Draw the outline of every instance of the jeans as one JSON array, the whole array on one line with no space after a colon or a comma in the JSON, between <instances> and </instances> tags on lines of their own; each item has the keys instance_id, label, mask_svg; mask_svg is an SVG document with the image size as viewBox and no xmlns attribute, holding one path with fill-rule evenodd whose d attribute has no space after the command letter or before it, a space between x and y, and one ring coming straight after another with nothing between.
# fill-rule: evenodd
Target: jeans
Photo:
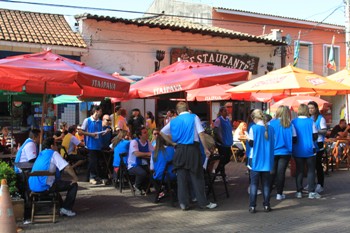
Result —
<instances>
[{"instance_id":1,"label":"jeans","mask_svg":"<svg viewBox=\"0 0 350 233\"><path fill-rule=\"evenodd\" d=\"M273 174L271 176L271 185L272 187L275 183L276 181L276 188L277 194L282 194L283 192L285 180L285 173L289 162L291 157L291 155L275 155L274 160L274 170Z\"/></svg>"},{"instance_id":2,"label":"jeans","mask_svg":"<svg viewBox=\"0 0 350 233\"><path fill-rule=\"evenodd\" d=\"M131 175L135 175L135 187L140 190L146 190L148 185L148 179L147 181L148 174L147 169L147 165L141 165L139 166L133 167L128 170L129 174Z\"/></svg>"},{"instance_id":3,"label":"jeans","mask_svg":"<svg viewBox=\"0 0 350 233\"><path fill-rule=\"evenodd\" d=\"M76 198L78 187L77 183L73 183L73 184L69 181L68 181L59 180L55 181L51 188L48 190L51 192L56 192L67 191L66 198L63 202L62 204L62 208L64 208L68 210L72 210Z\"/></svg>"},{"instance_id":4,"label":"jeans","mask_svg":"<svg viewBox=\"0 0 350 233\"><path fill-rule=\"evenodd\" d=\"M322 151L318 151L316 155L316 165L317 179L317 183L321 185L323 188L324 184L324 172L322 164L322 160L324 152L324 150L320 150Z\"/></svg>"},{"instance_id":5,"label":"jeans","mask_svg":"<svg viewBox=\"0 0 350 233\"><path fill-rule=\"evenodd\" d=\"M264 202L263 200L263 205L266 206L270 206L270 182L271 178L270 173L269 171L255 171L251 170L250 173L250 192L249 199L250 203L249 206L252 207L256 207L257 194L259 183L259 179L261 179L262 183L262 191Z\"/></svg>"},{"instance_id":6,"label":"jeans","mask_svg":"<svg viewBox=\"0 0 350 233\"><path fill-rule=\"evenodd\" d=\"M297 192L301 192L303 188L303 175L305 167L305 162L307 166L307 171L308 191L310 192L314 192L315 188L315 170L316 160L316 156L312 156L312 157L305 158L301 157L296 157L294 158L296 163L296 184Z\"/></svg>"}]
</instances>

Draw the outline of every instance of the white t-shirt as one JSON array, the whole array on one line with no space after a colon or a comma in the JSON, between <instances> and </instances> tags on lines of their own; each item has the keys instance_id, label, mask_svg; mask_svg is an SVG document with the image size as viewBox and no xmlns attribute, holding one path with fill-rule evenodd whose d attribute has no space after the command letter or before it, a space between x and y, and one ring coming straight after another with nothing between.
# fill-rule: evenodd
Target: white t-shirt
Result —
<instances>
[{"instance_id":1,"label":"white t-shirt","mask_svg":"<svg viewBox=\"0 0 350 233\"><path fill-rule=\"evenodd\" d=\"M197 135L205 130L201 124L199 117L196 114L195 119L194 136L194 141L199 142L199 135ZM161 132L167 135L171 135L170 126L171 122L170 120L170 124L165 125L162 129ZM187 112L182 112L178 115L186 114L189 114L189 112L185 111Z\"/></svg>"},{"instance_id":2,"label":"white t-shirt","mask_svg":"<svg viewBox=\"0 0 350 233\"><path fill-rule=\"evenodd\" d=\"M57 167L61 172L68 164L68 162L62 158L62 157L56 150L53 154L53 155L50 162L49 172L55 173ZM48 176L46 183L51 187L55 180L55 177L53 176Z\"/></svg>"},{"instance_id":3,"label":"white t-shirt","mask_svg":"<svg viewBox=\"0 0 350 233\"><path fill-rule=\"evenodd\" d=\"M37 157L37 151L36 144L33 142L29 142L23 147L19 162L27 162Z\"/></svg>"},{"instance_id":4,"label":"white t-shirt","mask_svg":"<svg viewBox=\"0 0 350 233\"><path fill-rule=\"evenodd\" d=\"M132 164L135 164L136 162L136 160L137 156L133 153L139 151L138 144L136 140L132 140L130 143L129 149L128 162L128 169L132 168ZM148 140L148 148L149 152L152 152L154 149L150 142ZM142 159L142 165L147 165L147 161L144 159ZM140 140L141 145L144 146L147 144L145 143L144 145Z\"/></svg>"},{"instance_id":5,"label":"white t-shirt","mask_svg":"<svg viewBox=\"0 0 350 233\"><path fill-rule=\"evenodd\" d=\"M70 154L71 154L72 151L74 151L75 147L80 144L80 142L78 138L77 138L73 135L70 140L69 147L67 153Z\"/></svg>"}]
</instances>

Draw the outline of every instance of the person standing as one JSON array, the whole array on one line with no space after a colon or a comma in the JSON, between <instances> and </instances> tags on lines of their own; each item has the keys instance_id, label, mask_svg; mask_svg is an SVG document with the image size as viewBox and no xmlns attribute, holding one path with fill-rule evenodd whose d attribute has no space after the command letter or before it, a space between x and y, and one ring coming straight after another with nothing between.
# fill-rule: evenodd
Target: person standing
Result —
<instances>
[{"instance_id":1,"label":"person standing","mask_svg":"<svg viewBox=\"0 0 350 233\"><path fill-rule=\"evenodd\" d=\"M72 167L61 156L57 151L57 146L56 146L54 138L50 137L44 141L43 146L44 150L38 155L38 157L34 163L32 170L32 172L39 171L48 171L52 173L56 173L56 171L65 171L72 178L71 181L66 181L59 179L55 179L55 176L33 176L29 177L29 187L31 191L38 192L42 192L46 191L51 192L58 192L67 191L66 197L61 206L60 211L60 215L64 215L70 217L76 216L76 213L72 211L73 206L75 201L78 188L78 178L75 173Z\"/></svg>"},{"instance_id":2,"label":"person standing","mask_svg":"<svg viewBox=\"0 0 350 233\"><path fill-rule=\"evenodd\" d=\"M176 150L173 160L174 169L177 174L178 192L178 197L181 210L188 210L190 197L189 196L188 177L190 177L192 182L194 192L199 205L202 208L212 209L217 207L216 203L208 202L205 193L205 188L204 175L201 158L199 138L203 142L205 141L204 134L204 130L197 115L190 113L185 102L180 102L176 105L176 109L179 115L163 128L160 133L165 140L170 144L175 146ZM209 157L210 153L205 143L203 144L204 150L207 157Z\"/></svg>"},{"instance_id":3,"label":"person standing","mask_svg":"<svg viewBox=\"0 0 350 233\"><path fill-rule=\"evenodd\" d=\"M308 171L307 172L307 176L309 196L310 199L320 198L321 196L315 192L315 169L316 161L314 141L316 141L318 136L317 131L315 124L312 119L308 117L309 113L308 105L301 104L298 109L298 118L293 119L292 122L298 136L297 141L293 146L293 156L295 160L296 166L296 198L302 198L303 182L303 176L306 162Z\"/></svg>"},{"instance_id":4,"label":"person standing","mask_svg":"<svg viewBox=\"0 0 350 233\"><path fill-rule=\"evenodd\" d=\"M283 192L285 180L285 173L292 154L292 150L293 138L296 142L296 132L293 125L291 124L291 120L290 118L291 114L289 108L282 105L277 108L275 119L270 120L270 124L273 128L275 133L274 156L274 168L273 170L271 186L272 186L276 180L276 189L277 191L276 200L282 200L286 198Z\"/></svg>"},{"instance_id":5,"label":"person standing","mask_svg":"<svg viewBox=\"0 0 350 233\"><path fill-rule=\"evenodd\" d=\"M217 170L218 170L225 175L225 171L224 166L229 162L232 155L232 152L231 147L233 143L232 128L230 120L228 117L228 113L226 107L222 106L224 107L220 107L218 115L219 115L216 119L214 123L214 131L215 139L218 149L220 156L220 161Z\"/></svg>"},{"instance_id":6,"label":"person standing","mask_svg":"<svg viewBox=\"0 0 350 233\"><path fill-rule=\"evenodd\" d=\"M104 114L102 118L102 130L106 132L101 136L102 138L102 148L103 150L107 150L111 149L109 147L110 143L111 145L112 135L111 120L109 115L108 114Z\"/></svg>"},{"instance_id":7,"label":"person standing","mask_svg":"<svg viewBox=\"0 0 350 233\"><path fill-rule=\"evenodd\" d=\"M324 146L325 136L327 132L327 127L325 118L322 116L319 110L318 104L314 101L310 101L308 104L309 113L311 118L315 122L316 128L318 132L318 136L317 140L315 144L316 152L316 164L317 180L317 184L315 190L315 192L319 193L323 192L324 188L324 172L322 164L322 159L324 155Z\"/></svg>"},{"instance_id":8,"label":"person standing","mask_svg":"<svg viewBox=\"0 0 350 233\"><path fill-rule=\"evenodd\" d=\"M152 138L152 133L153 129L157 128L156 127L156 124L154 116L152 112L148 111L146 114L146 126L145 126L148 131L149 139L150 141Z\"/></svg>"},{"instance_id":9,"label":"person standing","mask_svg":"<svg viewBox=\"0 0 350 233\"><path fill-rule=\"evenodd\" d=\"M249 210L250 213L256 213L256 203L259 183L259 179L261 179L263 188L262 191L264 201L263 203L265 212L271 212L270 201L270 179L271 181L270 173L273 168L274 142L275 135L274 134L274 130L271 126L267 124L267 119L263 113L260 109L256 109L252 112L251 117L255 124L250 127L249 134L249 143L252 148L251 153L248 160L248 166L250 169L250 179Z\"/></svg>"},{"instance_id":10,"label":"person standing","mask_svg":"<svg viewBox=\"0 0 350 233\"><path fill-rule=\"evenodd\" d=\"M85 136L85 144L88 149L89 165L88 167L89 171L89 180L90 184L100 184L101 182L99 168L98 164L101 157L102 142L102 138L100 134L102 131L102 122L100 118L102 114L102 108L99 106L93 106L91 111L92 115L84 120L82 125L82 129L81 133Z\"/></svg>"},{"instance_id":11,"label":"person standing","mask_svg":"<svg viewBox=\"0 0 350 233\"><path fill-rule=\"evenodd\" d=\"M136 108L132 110L132 114L129 119L128 121L128 125L131 133L131 137L134 137L135 135L136 130L140 129L140 128L145 126L145 121L144 117L140 114L140 110Z\"/></svg>"}]
</instances>

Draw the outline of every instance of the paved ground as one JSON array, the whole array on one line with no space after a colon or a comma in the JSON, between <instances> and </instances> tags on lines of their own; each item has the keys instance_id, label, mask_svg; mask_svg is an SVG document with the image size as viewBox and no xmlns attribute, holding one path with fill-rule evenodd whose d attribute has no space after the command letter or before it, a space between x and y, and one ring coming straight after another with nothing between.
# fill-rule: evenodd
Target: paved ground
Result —
<instances>
[{"instance_id":1,"label":"paved ground","mask_svg":"<svg viewBox=\"0 0 350 233\"><path fill-rule=\"evenodd\" d=\"M322 198L318 200L309 200L305 194L303 199L294 198L295 190L294 178L289 176L289 170L287 171L286 190L287 199L283 201L275 201L275 192L272 193L271 204L273 211L269 213L262 212L262 196L258 198L257 214L248 213L248 196L247 192L248 180L243 164L231 162L227 168L230 197L226 199L222 182L215 182L215 188L219 207L214 210L201 210L195 206L189 211L182 211L178 208L171 207L169 199L165 199L159 204L153 204L153 195L132 197L128 189L121 194L113 186L102 186L92 187L86 182L78 182L81 188L78 193L75 209L78 215L74 218L60 217L57 223L44 223L21 226L25 232L125 232L236 232L341 232L350 232L350 194L350 171L343 169L331 173L326 178L326 187Z\"/></svg>"}]
</instances>

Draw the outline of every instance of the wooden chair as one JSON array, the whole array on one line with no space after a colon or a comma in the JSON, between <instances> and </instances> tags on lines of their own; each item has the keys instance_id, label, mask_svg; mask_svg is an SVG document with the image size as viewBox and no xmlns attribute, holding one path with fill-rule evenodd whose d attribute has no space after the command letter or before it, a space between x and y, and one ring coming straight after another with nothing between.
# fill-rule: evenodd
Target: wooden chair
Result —
<instances>
[{"instance_id":1,"label":"wooden chair","mask_svg":"<svg viewBox=\"0 0 350 233\"><path fill-rule=\"evenodd\" d=\"M336 170L340 169L339 168L339 165L341 162L346 160L348 171L350 168L350 154L349 156L350 150L350 144L349 140L345 139L338 139L333 149L332 154L332 155L335 159L336 166ZM341 154L339 159L339 148L340 144L343 144L343 151Z\"/></svg>"},{"instance_id":2,"label":"wooden chair","mask_svg":"<svg viewBox=\"0 0 350 233\"><path fill-rule=\"evenodd\" d=\"M131 191L132 195L135 196L135 192L134 188L130 179L130 176L128 172L127 165L125 164L123 159L128 156L128 153L121 153L119 154L120 158L119 175L118 177L119 181L119 190L121 194L124 187L124 182L127 182Z\"/></svg>"},{"instance_id":3,"label":"wooden chair","mask_svg":"<svg viewBox=\"0 0 350 233\"><path fill-rule=\"evenodd\" d=\"M57 207L59 201L58 201L60 196L59 193L55 192L44 191L42 192L37 192L31 191L29 195L30 200L31 204L31 221L32 223L39 222L51 222L55 223L56 221L56 216L58 208ZM29 172L28 177L41 176L55 176L55 173L53 173L46 171L37 171L33 172ZM43 212L43 207L47 207L48 205L51 210L46 212ZM41 211L39 211L39 207L41 207Z\"/></svg>"}]
</instances>

